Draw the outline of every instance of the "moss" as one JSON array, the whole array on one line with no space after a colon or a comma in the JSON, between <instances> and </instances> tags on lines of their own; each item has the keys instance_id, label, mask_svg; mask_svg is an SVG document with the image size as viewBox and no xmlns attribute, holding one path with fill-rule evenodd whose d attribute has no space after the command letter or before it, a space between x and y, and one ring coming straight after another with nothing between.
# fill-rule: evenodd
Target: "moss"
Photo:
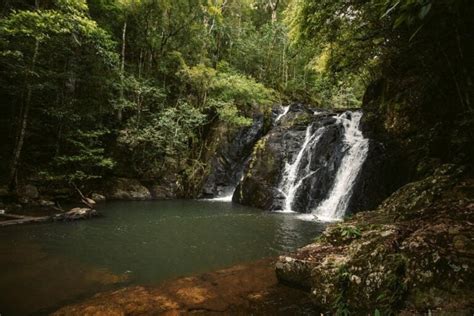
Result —
<instances>
[{"instance_id":1,"label":"moss","mask_svg":"<svg viewBox=\"0 0 474 316\"><path fill-rule=\"evenodd\" d=\"M314 116L313 116L308 113L304 113L304 114L294 116L293 118L285 121L284 122L283 124L284 128L290 128L296 126L307 126L314 120Z\"/></svg>"},{"instance_id":2,"label":"moss","mask_svg":"<svg viewBox=\"0 0 474 316\"><path fill-rule=\"evenodd\" d=\"M405 281L407 258L401 254L392 254L394 255L389 255L385 261L391 262L390 263L389 273L385 276L385 282L383 290L380 293L374 300L378 310L382 312L383 315L395 315L397 311L404 307L404 303L407 293L407 285Z\"/></svg>"},{"instance_id":3,"label":"moss","mask_svg":"<svg viewBox=\"0 0 474 316\"><path fill-rule=\"evenodd\" d=\"M304 248L298 255L299 260L310 260L312 264L311 280L313 302L321 309L333 313L349 311L354 314L364 314L373 313L376 308L381 315L392 315L404 310L412 312L424 312L429 309L443 311L447 314L453 311L460 311L458 315L472 315L474 300L472 296L474 280L474 231L471 224L474 220L474 180L459 167L444 165L430 176L402 187L390 197L375 211L355 214L348 222L329 225L315 244Z\"/></svg>"}]
</instances>

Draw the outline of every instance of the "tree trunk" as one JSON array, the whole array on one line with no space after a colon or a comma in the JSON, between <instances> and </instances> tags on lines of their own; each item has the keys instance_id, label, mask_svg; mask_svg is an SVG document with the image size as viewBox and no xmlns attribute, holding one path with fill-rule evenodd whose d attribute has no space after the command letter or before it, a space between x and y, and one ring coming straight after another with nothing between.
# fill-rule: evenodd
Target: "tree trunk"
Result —
<instances>
[{"instance_id":1,"label":"tree trunk","mask_svg":"<svg viewBox=\"0 0 474 316\"><path fill-rule=\"evenodd\" d=\"M18 169L25 138L29 114L32 94L32 86L30 80L30 73L34 71L39 49L39 39L36 39L34 52L33 54L31 66L27 75L25 79L26 85L26 95L22 103L22 111L20 111L21 115L19 127L19 131L14 151L10 170L9 189L12 192L16 191L17 187L17 181Z\"/></svg>"},{"instance_id":2,"label":"tree trunk","mask_svg":"<svg viewBox=\"0 0 474 316\"><path fill-rule=\"evenodd\" d=\"M122 102L124 98L124 76L125 58L126 40L127 22L125 21L123 25L122 36L121 60L120 71L120 78L121 82L120 93L120 102ZM122 121L122 112L121 103L119 107L117 110L117 119L119 123Z\"/></svg>"},{"instance_id":3,"label":"tree trunk","mask_svg":"<svg viewBox=\"0 0 474 316\"><path fill-rule=\"evenodd\" d=\"M268 3L269 6L271 10L271 20L272 24L276 22L277 20L277 12L279 1L280 0L276 0L274 3L273 0L269 0Z\"/></svg>"}]
</instances>

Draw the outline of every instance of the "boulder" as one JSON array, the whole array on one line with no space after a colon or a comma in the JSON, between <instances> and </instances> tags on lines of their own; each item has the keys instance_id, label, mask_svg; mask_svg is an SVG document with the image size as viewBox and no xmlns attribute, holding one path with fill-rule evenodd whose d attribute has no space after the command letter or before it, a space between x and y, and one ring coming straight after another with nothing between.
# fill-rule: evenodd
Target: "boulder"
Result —
<instances>
[{"instance_id":1,"label":"boulder","mask_svg":"<svg viewBox=\"0 0 474 316\"><path fill-rule=\"evenodd\" d=\"M152 196L149 190L136 179L120 178L115 178L110 181L107 186L107 198L115 200L151 200Z\"/></svg>"},{"instance_id":2,"label":"boulder","mask_svg":"<svg viewBox=\"0 0 474 316\"><path fill-rule=\"evenodd\" d=\"M106 201L106 197L104 195L97 193L92 193L91 195L91 199L95 201L96 202L104 202Z\"/></svg>"},{"instance_id":3,"label":"boulder","mask_svg":"<svg viewBox=\"0 0 474 316\"><path fill-rule=\"evenodd\" d=\"M156 184L150 186L150 192L152 196L153 199L160 200L172 199L176 197L173 187L171 187L167 185L160 185Z\"/></svg>"}]
</instances>

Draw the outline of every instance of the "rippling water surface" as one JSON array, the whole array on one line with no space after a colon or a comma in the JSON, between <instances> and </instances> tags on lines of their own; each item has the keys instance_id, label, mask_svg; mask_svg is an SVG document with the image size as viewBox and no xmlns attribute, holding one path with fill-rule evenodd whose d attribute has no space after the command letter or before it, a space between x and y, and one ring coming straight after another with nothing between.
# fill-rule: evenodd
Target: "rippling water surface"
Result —
<instances>
[{"instance_id":1,"label":"rippling water surface","mask_svg":"<svg viewBox=\"0 0 474 316\"><path fill-rule=\"evenodd\" d=\"M0 228L0 315L44 314L62 305L90 296L96 292L131 284L153 284L170 278L204 272L240 263L288 252L309 242L319 234L323 227L319 223L299 219L293 214L270 213L226 202L206 201L177 201L131 202L110 202L97 207L105 216L97 219L68 223L56 223Z\"/></svg>"}]
</instances>

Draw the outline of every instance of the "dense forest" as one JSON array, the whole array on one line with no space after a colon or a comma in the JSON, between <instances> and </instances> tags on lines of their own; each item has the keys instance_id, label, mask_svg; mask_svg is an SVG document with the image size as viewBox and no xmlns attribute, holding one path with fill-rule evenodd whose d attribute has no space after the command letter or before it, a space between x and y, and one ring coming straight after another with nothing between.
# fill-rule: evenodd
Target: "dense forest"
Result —
<instances>
[{"instance_id":1,"label":"dense forest","mask_svg":"<svg viewBox=\"0 0 474 316\"><path fill-rule=\"evenodd\" d=\"M17 222L70 220L60 204L81 202L96 216L96 202L107 200L161 200L223 198L228 204L201 204L198 208L218 223L206 229L206 247L229 236L217 237L221 229L251 238L226 264L273 255L272 259L233 274L232 270L182 282L195 289L212 279L211 307L200 307L206 296L196 305L175 301L169 309L155 297L179 297L161 288L156 291L129 288L61 309L57 315L82 315L91 310L100 315L107 308L127 314L156 313L171 311L277 314L297 305L295 314L330 313L337 315L386 315L443 312L472 316L473 309L474 135L474 1L467 0L1 0L0 5L0 224L9 216ZM266 251L278 239L288 241L283 250L245 257L247 249L256 246L269 230ZM176 204L160 204L164 215L172 205L177 219L192 213L181 200ZM47 306L48 312L87 296L79 291ZM191 238L173 248L166 260L177 259L172 268L189 263L174 251L194 242ZM179 238L195 232L193 218L176 226ZM227 281L242 277L248 284L227 293ZM213 212L220 208L235 217L232 227ZM255 215L259 208L270 222L243 222ZM206 270L201 267L165 275L174 277ZM195 260L220 257L207 250ZM83 236L71 235L71 243L82 245ZM130 276L106 274L108 279L125 280ZM130 249L142 247L141 231L137 241ZM51 217L37 217L46 206ZM101 248L95 258L112 254ZM228 303L224 307L212 301L216 297ZM132 228L123 245L134 240ZM170 241L150 234L149 240ZM140 227L160 222L152 218ZM0 279L0 291L10 285ZM209 259L206 268L219 266ZM310 239L299 238L309 229ZM295 287L283 290L280 283Z\"/></svg>"},{"instance_id":2,"label":"dense forest","mask_svg":"<svg viewBox=\"0 0 474 316\"><path fill-rule=\"evenodd\" d=\"M469 1L300 1L271 0L162 1L153 0L131 1L98 0L82 1L9 1L2 2L0 33L2 160L2 182L14 192L21 181L33 181L49 187L64 186L68 183L83 185L102 177L120 174L143 179L157 179L170 172L179 175L181 183L197 183L206 172L204 155L208 145L208 131L218 120L231 128L248 125L254 112L270 112L271 105L290 101L301 101L321 107L346 108L359 107L365 87L384 73L406 71L425 78L422 85L430 89L444 85L433 107L473 112L469 92L472 88L468 33L472 26L467 16ZM451 105L441 105L448 100Z\"/></svg>"},{"instance_id":3,"label":"dense forest","mask_svg":"<svg viewBox=\"0 0 474 316\"><path fill-rule=\"evenodd\" d=\"M309 49L298 49L292 46L283 18L287 3L260 1L49 1L7 1L2 4L1 36L2 124L2 160L11 164L2 164L2 179L14 190L18 181L26 177L42 182L83 183L116 172L149 179L158 177L165 170L172 170L186 179L202 167L203 145L208 128L218 120L235 127L248 124L252 111L268 111L271 104L311 88L303 97L314 100L318 95L313 87L317 77L321 86L329 80L319 76L308 64L313 52Z\"/></svg>"}]
</instances>

